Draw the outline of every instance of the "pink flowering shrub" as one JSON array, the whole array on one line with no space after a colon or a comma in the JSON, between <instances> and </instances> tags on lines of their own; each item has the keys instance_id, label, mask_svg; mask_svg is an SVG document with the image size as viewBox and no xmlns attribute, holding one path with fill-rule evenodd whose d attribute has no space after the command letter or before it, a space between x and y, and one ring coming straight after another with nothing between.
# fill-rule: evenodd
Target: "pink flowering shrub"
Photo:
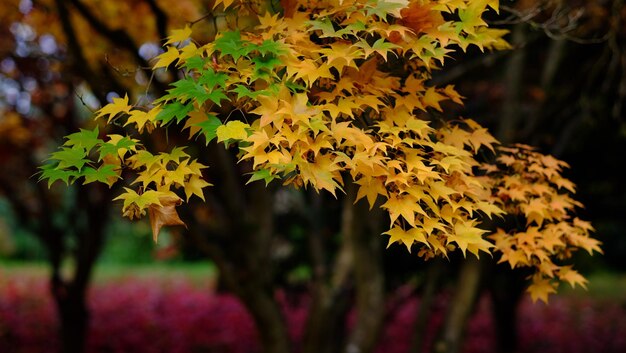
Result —
<instances>
[{"instance_id":1,"label":"pink flowering shrub","mask_svg":"<svg viewBox=\"0 0 626 353\"><path fill-rule=\"evenodd\" d=\"M92 289L89 298L92 319L87 346L87 353L158 353L162 352L177 353L212 352L229 353L254 353L259 351L254 324L242 305L232 296L213 293L212 284L199 284L185 278L130 277L97 283ZM548 305L534 304L527 300L523 301L519 310L520 353L541 353L626 352L626 309L623 304L555 296ZM0 353L26 353L57 352L59 345L55 330L57 325L53 303L48 294L47 286L44 275L30 276L10 276L5 273L0 278ZM377 353L405 353L409 347L416 314L419 309L419 299L408 295L397 295L389 299L387 320ZM471 320L464 348L465 353L497 353L489 299L484 296ZM302 338L309 300L306 296L290 297L280 291L276 297L282 305L295 347ZM430 350L437 331L444 321L447 299L445 295L437 299L431 309L430 323L425 334L426 344ZM354 322L354 314L349 314L348 325Z\"/></svg>"}]
</instances>

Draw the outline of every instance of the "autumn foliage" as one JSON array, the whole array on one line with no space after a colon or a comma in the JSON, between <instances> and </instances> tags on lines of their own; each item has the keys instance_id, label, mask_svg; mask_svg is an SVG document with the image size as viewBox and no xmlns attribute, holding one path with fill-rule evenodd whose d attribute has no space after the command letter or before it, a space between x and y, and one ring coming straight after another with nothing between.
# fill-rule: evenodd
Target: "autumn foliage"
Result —
<instances>
[{"instance_id":1,"label":"autumn foliage","mask_svg":"<svg viewBox=\"0 0 626 353\"><path fill-rule=\"evenodd\" d=\"M170 33L163 51L153 62L153 73L176 70L182 73L164 95L149 103L118 97L96 113L99 122L131 128L128 135L104 134L97 128L73 133L42 169L41 178L50 182L131 182L116 199L123 200L122 213L132 220L149 214L155 241L162 226L183 224L175 207L195 196L204 199L203 189L211 184L202 177L204 166L188 154L184 146L168 151L149 151L145 143L146 135L159 129L188 131L190 143L200 137L236 149L240 160L251 164L250 182L279 180L286 185L324 190L335 195L351 182L358 186L356 201L365 198L371 207L381 207L389 213L388 244L399 243L423 257L446 256L452 251L493 254L514 267L531 267L534 272L529 290L533 298L546 299L560 281L584 285L584 278L564 262L579 248L599 253L599 243L590 237L591 226L572 215L576 207L582 206L572 198L574 186L561 175L564 163L524 146L500 147L498 141L474 120L461 118L447 122L437 118L446 103L462 104L462 98L452 85L439 87L431 85L432 71L442 69L447 58L474 45L481 50L508 49L504 30L488 27L482 16L487 11L498 11L498 0L406 1L402 0L282 1L279 9L273 3L219 0L213 5L223 16L219 33L214 39L194 36L193 23ZM509 226L495 230L491 226L501 223Z\"/></svg>"}]
</instances>

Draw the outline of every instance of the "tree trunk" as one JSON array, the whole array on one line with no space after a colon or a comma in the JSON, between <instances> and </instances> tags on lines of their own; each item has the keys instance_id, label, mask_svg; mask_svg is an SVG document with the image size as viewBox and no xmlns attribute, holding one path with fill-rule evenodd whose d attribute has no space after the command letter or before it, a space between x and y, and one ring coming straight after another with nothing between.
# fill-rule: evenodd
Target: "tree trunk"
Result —
<instances>
[{"instance_id":1,"label":"tree trunk","mask_svg":"<svg viewBox=\"0 0 626 353\"><path fill-rule=\"evenodd\" d=\"M356 185L352 183L347 186L347 196L343 206L350 212L344 213L346 219L344 221L349 230L344 231L344 236L352 249L354 261L354 271L356 295L356 322L348 339L344 353L369 353L373 351L380 335L385 309L384 275L382 267L381 224L382 212L380 208L375 206L372 210L368 210L368 204L363 200L353 205L353 201L356 197Z\"/></svg>"},{"instance_id":2,"label":"tree trunk","mask_svg":"<svg viewBox=\"0 0 626 353\"><path fill-rule=\"evenodd\" d=\"M461 350L468 319L474 308L479 291L480 286L481 266L479 260L474 257L470 257L464 261L459 274L459 280L457 284L455 293L451 299L450 306L441 338L439 339L434 348L435 352L440 353L457 353Z\"/></svg>"},{"instance_id":3,"label":"tree trunk","mask_svg":"<svg viewBox=\"0 0 626 353\"><path fill-rule=\"evenodd\" d=\"M325 264L329 245L323 242L322 233L319 222L324 222L321 215L323 206L321 198L314 197L313 212L310 220L311 228L315 230L311 236L311 257L313 262L314 274L312 286L312 298L302 344L302 353L315 353L319 352L336 353L340 352L345 339L345 318L350 306L349 293L351 286L350 279L354 265L354 256L352 248L344 235L350 231L351 224L347 221L352 219L352 204L346 201L342 209L341 220L341 244L331 268Z\"/></svg>"},{"instance_id":4,"label":"tree trunk","mask_svg":"<svg viewBox=\"0 0 626 353\"><path fill-rule=\"evenodd\" d=\"M505 96L502 108L502 117L499 121L499 124L496 132L496 136L501 142L506 143L516 139L515 135L518 130L521 119L525 117L520 101L521 100L526 56L525 49L523 47L526 36L525 33L525 24L523 23L515 26L512 31L512 44L518 48L511 53L507 65L507 70L505 74L505 85L506 89Z\"/></svg>"},{"instance_id":5,"label":"tree trunk","mask_svg":"<svg viewBox=\"0 0 626 353\"><path fill-rule=\"evenodd\" d=\"M82 353L85 349L86 340L88 329L89 316L88 309L85 302L85 292L74 289L67 285L59 278L53 279L52 291L59 316L61 344L63 353Z\"/></svg>"},{"instance_id":6,"label":"tree trunk","mask_svg":"<svg viewBox=\"0 0 626 353\"><path fill-rule=\"evenodd\" d=\"M411 344L409 349L409 353L420 353L423 351L424 339L430 316L430 310L435 298L439 284L440 278L443 268L442 259L433 259L428 268L426 274L426 278L421 300L416 317Z\"/></svg>"},{"instance_id":7,"label":"tree trunk","mask_svg":"<svg viewBox=\"0 0 626 353\"><path fill-rule=\"evenodd\" d=\"M49 239L48 248L51 258L52 269L51 282L52 294L58 310L63 353L81 353L85 351L89 324L89 311L86 301L86 295L95 263L103 248L106 226L110 209L109 203L105 196L109 191L102 185L95 184L84 188L77 193L75 206L80 212L77 220L72 223L76 237L76 248L72 253L75 259L75 266L71 279L64 280L60 275L60 259L66 250L63 246L63 234L68 230L58 230L47 235L54 239Z\"/></svg>"},{"instance_id":8,"label":"tree trunk","mask_svg":"<svg viewBox=\"0 0 626 353\"><path fill-rule=\"evenodd\" d=\"M209 195L206 202L195 207L209 207L216 216L209 223L194 218L191 210L180 210L187 213L184 218L188 221L189 233L194 244L212 260L218 268L221 283L241 301L253 318L259 336L262 353L290 353L291 345L285 321L280 308L274 297L274 265L272 255L272 242L275 230L273 221L272 192L261 183L257 182L244 187L239 167L234 156L220 146L209 144L209 152L202 155L210 161L202 161L206 164L214 166L211 181L215 183L216 194Z\"/></svg>"},{"instance_id":9,"label":"tree trunk","mask_svg":"<svg viewBox=\"0 0 626 353\"><path fill-rule=\"evenodd\" d=\"M524 292L524 288L526 285L525 277L529 274L521 272L518 268L517 272L511 273L510 269L507 268L503 270L496 269L491 277L491 290L492 306L496 336L497 351L501 353L515 353L518 347L517 322L517 311L520 299ZM492 264L493 268L498 264Z\"/></svg>"},{"instance_id":10,"label":"tree trunk","mask_svg":"<svg viewBox=\"0 0 626 353\"><path fill-rule=\"evenodd\" d=\"M314 288L313 297L310 307L302 344L302 353L315 353L319 352L332 353L340 352L341 344L344 340L345 330L345 319L349 306L349 302L346 288L342 288L335 290L325 286L318 286Z\"/></svg>"},{"instance_id":11,"label":"tree trunk","mask_svg":"<svg viewBox=\"0 0 626 353\"><path fill-rule=\"evenodd\" d=\"M290 353L290 342L283 315L276 301L272 292L267 290L259 290L260 285L256 284L254 285L245 285L238 289L237 294L252 316L255 322L261 342L262 352L267 353Z\"/></svg>"}]
</instances>

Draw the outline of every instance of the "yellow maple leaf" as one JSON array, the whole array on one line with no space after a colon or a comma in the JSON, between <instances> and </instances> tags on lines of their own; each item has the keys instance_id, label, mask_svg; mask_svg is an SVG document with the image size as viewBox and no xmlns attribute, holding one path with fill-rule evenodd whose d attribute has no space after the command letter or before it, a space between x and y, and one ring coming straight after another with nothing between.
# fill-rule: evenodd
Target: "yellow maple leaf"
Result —
<instances>
[{"instance_id":1,"label":"yellow maple leaf","mask_svg":"<svg viewBox=\"0 0 626 353\"><path fill-rule=\"evenodd\" d=\"M526 266L530 264L526 255L523 251L519 250L510 250L503 252L501 258L498 263L504 262L508 262L511 268L514 269L519 264Z\"/></svg>"},{"instance_id":2,"label":"yellow maple leaf","mask_svg":"<svg viewBox=\"0 0 626 353\"><path fill-rule=\"evenodd\" d=\"M186 195L187 203L192 195L196 195L204 201L205 199L202 188L213 185L203 180L199 175L192 175L187 182L184 183L184 190Z\"/></svg>"},{"instance_id":3,"label":"yellow maple leaf","mask_svg":"<svg viewBox=\"0 0 626 353\"><path fill-rule=\"evenodd\" d=\"M485 127L473 130L470 137L469 136L469 140L476 154L481 146L485 146L493 152L495 152L493 145L499 143L488 131Z\"/></svg>"},{"instance_id":4,"label":"yellow maple leaf","mask_svg":"<svg viewBox=\"0 0 626 353\"><path fill-rule=\"evenodd\" d=\"M454 225L454 232L447 236L448 242L446 243L455 242L459 247L465 257L467 249L477 257L479 257L479 250L490 253L489 249L493 247L493 245L481 236L487 232L479 228L475 227L473 221L468 222L456 222Z\"/></svg>"},{"instance_id":5,"label":"yellow maple leaf","mask_svg":"<svg viewBox=\"0 0 626 353\"><path fill-rule=\"evenodd\" d=\"M428 87L424 94L420 99L424 107L431 107L435 109L440 112L443 111L439 103L447 98L447 97L441 94L437 91L435 87Z\"/></svg>"},{"instance_id":6,"label":"yellow maple leaf","mask_svg":"<svg viewBox=\"0 0 626 353\"><path fill-rule=\"evenodd\" d=\"M392 244L396 242L400 242L405 245L408 251L411 252L411 247L414 242L419 242L425 244L430 247L430 245L427 240L425 233L422 229L416 228L412 228L405 230L397 226L395 226L383 234L386 234L390 236L388 243L387 248Z\"/></svg>"},{"instance_id":7,"label":"yellow maple leaf","mask_svg":"<svg viewBox=\"0 0 626 353\"><path fill-rule=\"evenodd\" d=\"M108 116L107 124L110 124L112 120L116 115L120 113L124 113L129 114L132 107L129 103L128 95L126 95L122 98L118 97L113 97L112 102L106 105L97 111L96 115L96 119L103 117Z\"/></svg>"},{"instance_id":8,"label":"yellow maple leaf","mask_svg":"<svg viewBox=\"0 0 626 353\"><path fill-rule=\"evenodd\" d=\"M463 129L458 126L452 126L451 130L446 130L442 131L444 136L443 137L443 142L458 148L463 148L465 144L470 143L469 138L470 140L471 133Z\"/></svg>"},{"instance_id":9,"label":"yellow maple leaf","mask_svg":"<svg viewBox=\"0 0 626 353\"><path fill-rule=\"evenodd\" d=\"M447 250L446 248L443 244L441 240L438 236L432 234L428 236L427 241L433 249L439 252L443 255L447 257Z\"/></svg>"},{"instance_id":10,"label":"yellow maple leaf","mask_svg":"<svg viewBox=\"0 0 626 353\"><path fill-rule=\"evenodd\" d=\"M227 9L229 6L233 4L235 0L215 0L213 5L213 9L215 9L220 5L224 6L223 7L223 9Z\"/></svg>"},{"instance_id":11,"label":"yellow maple leaf","mask_svg":"<svg viewBox=\"0 0 626 353\"><path fill-rule=\"evenodd\" d=\"M573 289L577 285L578 285L586 289L587 288L586 284L589 282L581 274L576 271L572 269L572 266L561 266L558 271L558 276L560 280L568 282Z\"/></svg>"},{"instance_id":12,"label":"yellow maple leaf","mask_svg":"<svg viewBox=\"0 0 626 353\"><path fill-rule=\"evenodd\" d=\"M156 62L153 66L153 70L159 68L166 68L173 62L178 59L180 54L179 50L172 46L168 46L167 51L161 54L156 57L157 61Z\"/></svg>"},{"instance_id":13,"label":"yellow maple leaf","mask_svg":"<svg viewBox=\"0 0 626 353\"><path fill-rule=\"evenodd\" d=\"M182 42L190 38L190 36L192 32L191 27L187 24L184 28L180 29L173 30L171 35L167 37L167 40L165 44L166 45L172 44L178 42Z\"/></svg>"},{"instance_id":14,"label":"yellow maple leaf","mask_svg":"<svg viewBox=\"0 0 626 353\"><path fill-rule=\"evenodd\" d=\"M344 114L349 117L353 117L353 110L359 109L359 105L353 99L349 98L339 98L337 103L325 104L323 110L328 111L330 115L335 120L340 114Z\"/></svg>"},{"instance_id":15,"label":"yellow maple leaf","mask_svg":"<svg viewBox=\"0 0 626 353\"><path fill-rule=\"evenodd\" d=\"M372 209L379 195L386 197L388 194L386 189L383 183L379 178L371 177L366 177L364 176L355 181L355 185L356 184L360 185L356 197L355 202L359 200L364 197L366 197L370 207L370 211Z\"/></svg>"},{"instance_id":16,"label":"yellow maple leaf","mask_svg":"<svg viewBox=\"0 0 626 353\"><path fill-rule=\"evenodd\" d=\"M189 136L190 138L194 136L202 130L201 126L197 124L207 121L209 116L207 113L199 109L194 109L188 113L188 117L185 121L185 125L184 125L182 130L189 129Z\"/></svg>"},{"instance_id":17,"label":"yellow maple leaf","mask_svg":"<svg viewBox=\"0 0 626 353\"><path fill-rule=\"evenodd\" d=\"M139 171L137 177L131 184L141 183L143 188L154 187L158 189L165 185L164 180L165 175L168 173L167 169L161 167L157 168L146 169ZM149 185L153 182L153 186ZM167 186L169 190L169 183Z\"/></svg>"},{"instance_id":18,"label":"yellow maple leaf","mask_svg":"<svg viewBox=\"0 0 626 353\"><path fill-rule=\"evenodd\" d=\"M577 217L575 217L573 221L573 225L586 231L590 232L594 231L594 229L590 222L581 220Z\"/></svg>"},{"instance_id":19,"label":"yellow maple leaf","mask_svg":"<svg viewBox=\"0 0 626 353\"><path fill-rule=\"evenodd\" d=\"M503 210L494 204L489 202L483 201L479 201L474 204L476 205L475 206L476 210L480 211L486 214L489 218L493 219L493 216L502 216L506 213Z\"/></svg>"},{"instance_id":20,"label":"yellow maple leaf","mask_svg":"<svg viewBox=\"0 0 626 353\"><path fill-rule=\"evenodd\" d=\"M126 215L132 220L134 216L138 218L144 213L143 211L148 205L153 204L159 204L159 197L163 195L160 191L148 190L140 194L129 188L124 188L125 192L112 200L124 200L122 211L125 213L134 204L138 212Z\"/></svg>"},{"instance_id":21,"label":"yellow maple leaf","mask_svg":"<svg viewBox=\"0 0 626 353\"><path fill-rule=\"evenodd\" d=\"M415 213L427 215L420 205L415 197L409 194L399 195L392 194L386 202L380 207L388 210L392 224L401 216L411 227L415 227Z\"/></svg>"},{"instance_id":22,"label":"yellow maple leaf","mask_svg":"<svg viewBox=\"0 0 626 353\"><path fill-rule=\"evenodd\" d=\"M339 172L341 168L331 155L319 155L312 163L302 159L297 161L301 177L305 184L310 184L318 191L323 189L328 191L335 196L335 190L338 188L342 190L339 182L341 182L341 176Z\"/></svg>"},{"instance_id":23,"label":"yellow maple leaf","mask_svg":"<svg viewBox=\"0 0 626 353\"><path fill-rule=\"evenodd\" d=\"M146 112L137 109L130 111L130 115L124 126L134 123L136 126L139 133L142 133L144 129L147 129L149 133L150 133L156 124L155 118L162 109L158 106Z\"/></svg>"},{"instance_id":24,"label":"yellow maple leaf","mask_svg":"<svg viewBox=\"0 0 626 353\"><path fill-rule=\"evenodd\" d=\"M250 112L254 114L260 115L259 123L259 127L263 127L273 122L278 125L282 120L281 115L277 113L279 109L279 101L277 97L271 96L269 97L259 96L258 99L259 106L255 109Z\"/></svg>"},{"instance_id":25,"label":"yellow maple leaf","mask_svg":"<svg viewBox=\"0 0 626 353\"><path fill-rule=\"evenodd\" d=\"M245 140L248 136L248 129L250 129L249 125L241 121L235 120L219 126L216 130L217 141L222 142L228 140Z\"/></svg>"},{"instance_id":26,"label":"yellow maple leaf","mask_svg":"<svg viewBox=\"0 0 626 353\"><path fill-rule=\"evenodd\" d=\"M540 226L543 224L546 214L548 207L542 199L536 198L531 200L526 204L522 204L521 207L527 220L527 224L531 224L533 222Z\"/></svg>"},{"instance_id":27,"label":"yellow maple leaf","mask_svg":"<svg viewBox=\"0 0 626 353\"><path fill-rule=\"evenodd\" d=\"M536 303L537 299L547 303L549 294L556 293L556 287L554 283L548 279L538 276L534 276L532 283L527 289L531 296L532 301Z\"/></svg>"},{"instance_id":28,"label":"yellow maple leaf","mask_svg":"<svg viewBox=\"0 0 626 353\"><path fill-rule=\"evenodd\" d=\"M345 66L357 69L358 68L355 62L355 60L363 57L363 51L359 48L350 44L340 42L336 42L331 44L329 48L323 48L317 51L327 59L327 63L330 67L334 67L340 74Z\"/></svg>"},{"instance_id":29,"label":"yellow maple leaf","mask_svg":"<svg viewBox=\"0 0 626 353\"><path fill-rule=\"evenodd\" d=\"M557 228L552 224L545 228L542 232L541 238L537 241L538 245L543 247L547 251L550 253L555 253L555 248L562 247L566 245L561 238L562 234Z\"/></svg>"},{"instance_id":30,"label":"yellow maple leaf","mask_svg":"<svg viewBox=\"0 0 626 353\"><path fill-rule=\"evenodd\" d=\"M599 253L603 253L600 247L601 242L595 239L585 235L575 234L568 234L567 237L571 240L572 244L585 250L591 255L592 255L594 251Z\"/></svg>"},{"instance_id":31,"label":"yellow maple leaf","mask_svg":"<svg viewBox=\"0 0 626 353\"><path fill-rule=\"evenodd\" d=\"M294 62L288 63L287 68L288 77L293 77L296 79L302 79L306 83L307 87L312 87L315 82L322 78L333 78L333 76L329 70L330 66L328 64L324 63L317 64L313 59L304 59L302 60L298 59Z\"/></svg>"}]
</instances>

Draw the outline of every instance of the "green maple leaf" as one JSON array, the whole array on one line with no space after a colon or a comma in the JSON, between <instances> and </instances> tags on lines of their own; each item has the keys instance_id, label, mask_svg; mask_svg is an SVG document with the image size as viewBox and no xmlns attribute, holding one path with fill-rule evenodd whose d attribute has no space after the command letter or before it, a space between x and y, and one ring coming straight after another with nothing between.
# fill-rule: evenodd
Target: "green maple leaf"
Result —
<instances>
[{"instance_id":1,"label":"green maple leaf","mask_svg":"<svg viewBox=\"0 0 626 353\"><path fill-rule=\"evenodd\" d=\"M252 61L255 65L255 74L252 78L254 81L257 72L266 70L271 72L273 70L278 66L282 64L281 60L280 60L274 56L266 56L264 57L257 57L252 59Z\"/></svg>"},{"instance_id":2,"label":"green maple leaf","mask_svg":"<svg viewBox=\"0 0 626 353\"><path fill-rule=\"evenodd\" d=\"M119 178L115 170L115 166L111 165L104 165L97 169L97 170L91 167L87 167L82 170L81 175L85 177L83 184L86 184L97 181L102 183L109 184L109 178L113 177L115 178Z\"/></svg>"},{"instance_id":3,"label":"green maple leaf","mask_svg":"<svg viewBox=\"0 0 626 353\"><path fill-rule=\"evenodd\" d=\"M86 163L91 162L87 157L87 152L83 146L76 145L71 148L63 147L59 151L52 153L50 159L52 160L56 160L59 162L57 168L60 169L74 168L80 171Z\"/></svg>"},{"instance_id":4,"label":"green maple leaf","mask_svg":"<svg viewBox=\"0 0 626 353\"><path fill-rule=\"evenodd\" d=\"M110 155L117 156L120 149L128 150L137 145L137 142L133 141L130 137L127 136L122 138L115 143L108 142L102 143L98 150L100 156L98 160L102 160L105 156Z\"/></svg>"},{"instance_id":5,"label":"green maple leaf","mask_svg":"<svg viewBox=\"0 0 626 353\"><path fill-rule=\"evenodd\" d=\"M104 142L98 138L99 132L98 126L94 130L80 129L80 132L78 132L71 134L66 137L67 141L63 144L66 146L76 146L83 147L86 151L90 151L93 147Z\"/></svg>"},{"instance_id":6,"label":"green maple leaf","mask_svg":"<svg viewBox=\"0 0 626 353\"><path fill-rule=\"evenodd\" d=\"M164 105L163 108L156 117L155 120L160 121L164 125L171 121L172 119L176 118L177 122L182 121L193 108L193 105L189 103L185 104L177 101L169 104Z\"/></svg>"},{"instance_id":7,"label":"green maple leaf","mask_svg":"<svg viewBox=\"0 0 626 353\"><path fill-rule=\"evenodd\" d=\"M373 0L367 2L372 7L368 7L366 11L366 16L370 17L370 16L374 15L380 18L381 20L386 21L387 15L391 15L395 17L400 17L400 10L403 8L408 6L408 1L399 0L387 1L379 1Z\"/></svg>"},{"instance_id":8,"label":"green maple leaf","mask_svg":"<svg viewBox=\"0 0 626 353\"><path fill-rule=\"evenodd\" d=\"M207 98L216 104L216 105L221 106L221 101L224 100L229 100L229 97L225 95L223 91L221 90L214 90L207 95Z\"/></svg>"},{"instance_id":9,"label":"green maple leaf","mask_svg":"<svg viewBox=\"0 0 626 353\"><path fill-rule=\"evenodd\" d=\"M249 54L250 50L247 46L248 42L242 41L240 32L240 30L233 31L223 32L221 36L214 41L214 45L215 49L220 51L220 58L227 55L231 56L235 62L241 57Z\"/></svg>"},{"instance_id":10,"label":"green maple leaf","mask_svg":"<svg viewBox=\"0 0 626 353\"><path fill-rule=\"evenodd\" d=\"M250 90L249 88L244 85L239 84L229 91L230 92L237 93L237 99L248 98L255 100L260 96L276 96L281 86L274 84L271 85L267 88L262 90L254 91ZM291 89L291 87L296 87L303 90L302 86L294 84L290 85L286 84L287 87ZM295 91L295 88L292 90Z\"/></svg>"},{"instance_id":11,"label":"green maple leaf","mask_svg":"<svg viewBox=\"0 0 626 353\"><path fill-rule=\"evenodd\" d=\"M48 187L50 188L52 184L58 180L62 181L67 185L74 181L71 179L78 177L79 175L78 171L59 169L57 163L50 163L40 167L41 171L40 176L38 180L40 181L44 180L48 180Z\"/></svg>"},{"instance_id":12,"label":"green maple leaf","mask_svg":"<svg viewBox=\"0 0 626 353\"><path fill-rule=\"evenodd\" d=\"M180 101L186 100L200 96L203 94L206 94L206 90L197 82L190 77L175 82L171 85L175 87L167 91L170 93L162 98L181 100Z\"/></svg>"},{"instance_id":13,"label":"green maple leaf","mask_svg":"<svg viewBox=\"0 0 626 353\"><path fill-rule=\"evenodd\" d=\"M198 81L201 84L212 89L215 87L225 88L227 85L226 83L229 78L227 74L220 72L216 72L210 68L209 69L201 71Z\"/></svg>"},{"instance_id":14,"label":"green maple leaf","mask_svg":"<svg viewBox=\"0 0 626 353\"><path fill-rule=\"evenodd\" d=\"M262 180L264 181L266 186L273 180L275 179L279 179L279 176L271 173L269 170L265 169L261 169L250 173L251 175L250 179L246 182L246 185L253 182L258 180Z\"/></svg>"},{"instance_id":15,"label":"green maple leaf","mask_svg":"<svg viewBox=\"0 0 626 353\"><path fill-rule=\"evenodd\" d=\"M208 115L208 119L204 121L194 124L194 126L200 127L202 133L205 136L207 145L211 141L217 137L216 131L218 127L222 125L221 121L214 115Z\"/></svg>"},{"instance_id":16,"label":"green maple leaf","mask_svg":"<svg viewBox=\"0 0 626 353\"><path fill-rule=\"evenodd\" d=\"M206 62L206 60L199 56L194 56L190 58L185 60L184 67L190 70L194 70L201 71L204 66Z\"/></svg>"},{"instance_id":17,"label":"green maple leaf","mask_svg":"<svg viewBox=\"0 0 626 353\"><path fill-rule=\"evenodd\" d=\"M332 22L329 18L325 17L325 18L315 20L307 21L306 24L311 25L309 31L314 31L318 30L322 32L322 34L318 36L321 38L332 37L336 37L336 32L334 26Z\"/></svg>"},{"instance_id":18,"label":"green maple leaf","mask_svg":"<svg viewBox=\"0 0 626 353\"><path fill-rule=\"evenodd\" d=\"M248 98L255 99L258 95L258 93L252 91L244 85L240 84L235 86L235 88L231 89L230 92L238 93L237 94L237 99L239 100L243 98Z\"/></svg>"},{"instance_id":19,"label":"green maple leaf","mask_svg":"<svg viewBox=\"0 0 626 353\"><path fill-rule=\"evenodd\" d=\"M469 34L475 35L475 28L482 26L486 26L487 24L482 18L482 11L485 9L478 6L468 6L467 8L458 10L458 14L461 21L456 23L456 27L457 33L464 31Z\"/></svg>"},{"instance_id":20,"label":"green maple leaf","mask_svg":"<svg viewBox=\"0 0 626 353\"><path fill-rule=\"evenodd\" d=\"M356 36L358 32L367 30L367 26L362 21L358 21L350 24L344 28L337 31L336 33L336 37L340 37L344 35L352 35Z\"/></svg>"},{"instance_id":21,"label":"green maple leaf","mask_svg":"<svg viewBox=\"0 0 626 353\"><path fill-rule=\"evenodd\" d=\"M255 50L259 52L262 56L266 56L269 53L276 55L280 55L288 51L285 48L281 43L270 40L265 40L259 45L252 44L250 47L251 50Z\"/></svg>"}]
</instances>

